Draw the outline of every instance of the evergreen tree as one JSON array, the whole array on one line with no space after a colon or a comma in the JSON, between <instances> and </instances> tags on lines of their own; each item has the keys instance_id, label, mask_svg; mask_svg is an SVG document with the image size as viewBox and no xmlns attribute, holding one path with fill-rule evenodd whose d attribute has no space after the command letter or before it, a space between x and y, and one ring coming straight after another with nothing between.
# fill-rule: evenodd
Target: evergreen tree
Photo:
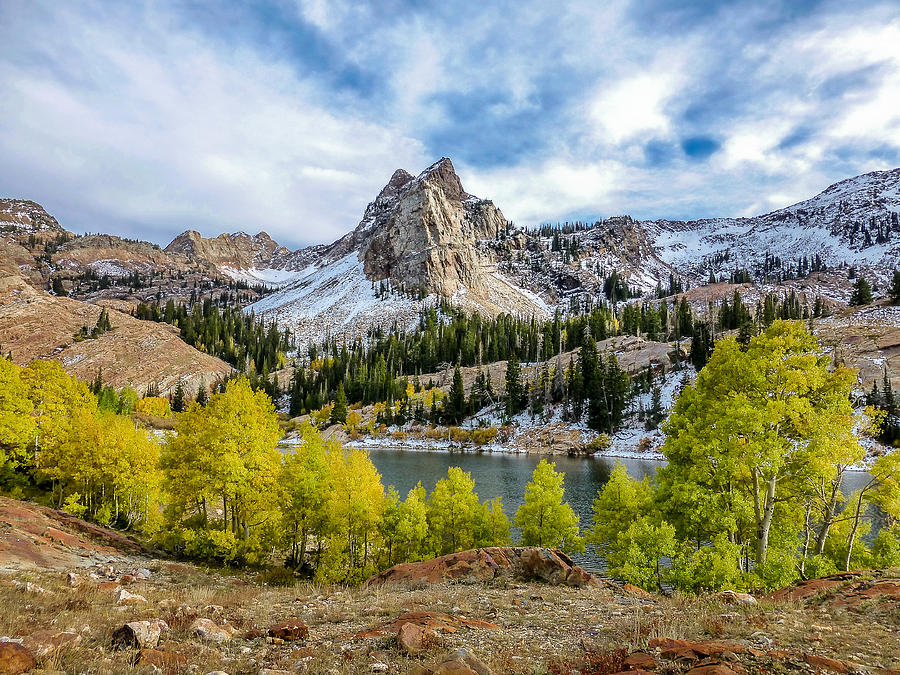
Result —
<instances>
[{"instance_id":1,"label":"evergreen tree","mask_svg":"<svg viewBox=\"0 0 900 675\"><path fill-rule=\"evenodd\" d=\"M872 300L870 283L863 277L861 276L857 278L854 284L854 289L851 295L849 303L852 306L858 306L871 304Z\"/></svg>"},{"instance_id":2,"label":"evergreen tree","mask_svg":"<svg viewBox=\"0 0 900 675\"><path fill-rule=\"evenodd\" d=\"M198 387L197 395L195 399L197 403L201 406L205 406L208 401L208 393L207 388L205 383L202 379Z\"/></svg>"},{"instance_id":3,"label":"evergreen tree","mask_svg":"<svg viewBox=\"0 0 900 675\"><path fill-rule=\"evenodd\" d=\"M348 403L343 384L341 381L338 386L329 420L331 424L345 424L347 420L348 408Z\"/></svg>"},{"instance_id":4,"label":"evergreen tree","mask_svg":"<svg viewBox=\"0 0 900 675\"><path fill-rule=\"evenodd\" d=\"M523 404L523 386L521 380L521 371L518 360L514 354L508 359L505 381L506 415L511 417L521 412Z\"/></svg>"},{"instance_id":5,"label":"evergreen tree","mask_svg":"<svg viewBox=\"0 0 900 675\"><path fill-rule=\"evenodd\" d=\"M444 403L444 413L445 421L449 424L457 424L462 421L466 414L466 403L464 385L459 365L456 365L451 386L447 400Z\"/></svg>"},{"instance_id":6,"label":"evergreen tree","mask_svg":"<svg viewBox=\"0 0 900 675\"><path fill-rule=\"evenodd\" d=\"M656 429L664 417L661 398L661 390L659 386L654 386L651 391L651 401L650 408L646 411L645 428L649 431Z\"/></svg>"},{"instance_id":7,"label":"evergreen tree","mask_svg":"<svg viewBox=\"0 0 900 675\"><path fill-rule=\"evenodd\" d=\"M171 408L173 412L183 412L185 408L185 401L186 397L182 381L179 380L174 391L171 402Z\"/></svg>"},{"instance_id":8,"label":"evergreen tree","mask_svg":"<svg viewBox=\"0 0 900 675\"><path fill-rule=\"evenodd\" d=\"M892 304L900 304L900 270L895 270L893 274L892 281L889 292L890 300Z\"/></svg>"}]
</instances>

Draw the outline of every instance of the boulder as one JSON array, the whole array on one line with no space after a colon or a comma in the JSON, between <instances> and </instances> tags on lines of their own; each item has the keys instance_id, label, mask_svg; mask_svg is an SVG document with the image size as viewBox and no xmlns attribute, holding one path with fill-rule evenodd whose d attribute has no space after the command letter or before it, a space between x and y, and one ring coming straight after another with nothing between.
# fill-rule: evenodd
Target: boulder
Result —
<instances>
[{"instance_id":1,"label":"boulder","mask_svg":"<svg viewBox=\"0 0 900 675\"><path fill-rule=\"evenodd\" d=\"M519 555L523 575L527 578L541 580L554 585L565 585L577 587L594 586L600 586L598 579L573 563L571 559L559 550L553 550L546 548L525 548Z\"/></svg>"},{"instance_id":2,"label":"boulder","mask_svg":"<svg viewBox=\"0 0 900 675\"><path fill-rule=\"evenodd\" d=\"M633 671L640 670L651 671L655 670L658 666L656 659L652 655L642 652L635 652L626 656L622 663L623 669Z\"/></svg>"},{"instance_id":3,"label":"boulder","mask_svg":"<svg viewBox=\"0 0 900 675\"><path fill-rule=\"evenodd\" d=\"M459 552L422 562L398 564L370 578L365 583L368 587L396 583L433 583L445 580L474 583L505 576L577 587L600 586L603 582L573 563L571 559L561 551L545 548L523 547L490 547Z\"/></svg>"},{"instance_id":4,"label":"boulder","mask_svg":"<svg viewBox=\"0 0 900 675\"><path fill-rule=\"evenodd\" d=\"M131 593L124 588L120 588L115 595L116 604L122 605L126 605L146 603L147 601L145 597L141 595Z\"/></svg>"},{"instance_id":5,"label":"boulder","mask_svg":"<svg viewBox=\"0 0 900 675\"><path fill-rule=\"evenodd\" d=\"M36 664L35 658L29 650L20 644L13 642L0 642L0 675L19 675L35 668Z\"/></svg>"},{"instance_id":6,"label":"boulder","mask_svg":"<svg viewBox=\"0 0 900 675\"><path fill-rule=\"evenodd\" d=\"M623 590L627 593L633 596L644 598L652 598L652 594L643 589L639 587L629 583L625 583L623 586Z\"/></svg>"},{"instance_id":7,"label":"boulder","mask_svg":"<svg viewBox=\"0 0 900 675\"><path fill-rule=\"evenodd\" d=\"M405 624L412 624L433 633L441 632L450 633L456 632L460 627L490 629L500 629L498 625L484 621L471 619L461 616L455 616L437 612L410 612L400 616L395 619L382 622L368 629L359 632L353 636L359 639L397 635Z\"/></svg>"},{"instance_id":8,"label":"boulder","mask_svg":"<svg viewBox=\"0 0 900 675\"><path fill-rule=\"evenodd\" d=\"M727 653L735 654L748 652L748 647L742 644L711 641L693 641L660 637L650 639L649 648L657 648L661 650L661 655L666 658L683 658L691 660L697 660L707 657L717 657Z\"/></svg>"},{"instance_id":9,"label":"boulder","mask_svg":"<svg viewBox=\"0 0 900 675\"><path fill-rule=\"evenodd\" d=\"M114 631L112 637L113 646L120 648L152 648L157 646L161 635L169 630L168 624L160 619L136 621L127 623Z\"/></svg>"},{"instance_id":10,"label":"boulder","mask_svg":"<svg viewBox=\"0 0 900 675\"><path fill-rule=\"evenodd\" d=\"M228 626L220 626L209 619L203 618L197 618L191 625L189 629L191 633L206 641L220 643L230 641L232 637L232 632Z\"/></svg>"},{"instance_id":11,"label":"boulder","mask_svg":"<svg viewBox=\"0 0 900 675\"><path fill-rule=\"evenodd\" d=\"M305 623L296 618L292 618L274 625L268 629L268 634L270 637L283 640L285 642L289 642L309 638L309 628Z\"/></svg>"}]
</instances>

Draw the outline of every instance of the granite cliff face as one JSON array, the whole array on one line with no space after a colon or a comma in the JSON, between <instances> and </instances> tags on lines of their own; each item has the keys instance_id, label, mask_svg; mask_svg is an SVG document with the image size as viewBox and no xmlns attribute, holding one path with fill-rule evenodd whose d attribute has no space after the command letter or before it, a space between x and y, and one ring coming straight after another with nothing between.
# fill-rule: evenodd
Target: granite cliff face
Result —
<instances>
[{"instance_id":1,"label":"granite cliff face","mask_svg":"<svg viewBox=\"0 0 900 675\"><path fill-rule=\"evenodd\" d=\"M465 192L450 160L443 158L414 179L402 170L397 171L377 199L367 208L366 215L357 229L369 234L359 253L367 277L376 281L390 279L394 285L421 288L427 292L449 297L462 290L477 294L487 292L489 285L484 278L484 267L494 262L476 247L476 241L494 239L506 228L507 222L500 210L489 201L479 199Z\"/></svg>"}]
</instances>

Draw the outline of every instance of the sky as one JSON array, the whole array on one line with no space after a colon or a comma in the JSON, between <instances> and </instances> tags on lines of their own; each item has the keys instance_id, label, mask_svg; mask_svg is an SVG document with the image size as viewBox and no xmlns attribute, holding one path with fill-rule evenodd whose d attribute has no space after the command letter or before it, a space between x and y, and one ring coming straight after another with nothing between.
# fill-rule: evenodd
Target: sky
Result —
<instances>
[{"instance_id":1,"label":"sky","mask_svg":"<svg viewBox=\"0 0 900 675\"><path fill-rule=\"evenodd\" d=\"M900 2L789 0L612 0L601 2L383 0L369 3L339 0L185 1L0 0L0 195L36 200L72 232L110 232L164 244L186 228L211 236L224 232L263 230L291 248L332 241L351 229L397 167L416 174L442 156L451 157L467 191L492 200L519 226L627 214L643 219L756 215L809 198L838 180L870 171L900 167Z\"/></svg>"}]
</instances>

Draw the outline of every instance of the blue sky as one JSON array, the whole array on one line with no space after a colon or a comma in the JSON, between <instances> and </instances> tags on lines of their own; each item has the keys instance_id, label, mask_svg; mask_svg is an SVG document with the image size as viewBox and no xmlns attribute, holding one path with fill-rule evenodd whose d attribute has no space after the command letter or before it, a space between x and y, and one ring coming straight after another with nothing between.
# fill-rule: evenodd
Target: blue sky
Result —
<instances>
[{"instance_id":1,"label":"blue sky","mask_svg":"<svg viewBox=\"0 0 900 675\"><path fill-rule=\"evenodd\" d=\"M705 2L666 0L552 3L528 0L485 2L270 0L254 3L1 0L0 22L0 195L38 200L70 230L112 232L164 243L187 227L212 235L225 231L265 231L291 247L333 240L356 225L368 203L399 166L415 174L441 156L451 156L467 190L493 201L518 224L627 213L642 219L756 215L812 196L835 181L864 172L900 166L900 2L739 1Z\"/></svg>"}]
</instances>

